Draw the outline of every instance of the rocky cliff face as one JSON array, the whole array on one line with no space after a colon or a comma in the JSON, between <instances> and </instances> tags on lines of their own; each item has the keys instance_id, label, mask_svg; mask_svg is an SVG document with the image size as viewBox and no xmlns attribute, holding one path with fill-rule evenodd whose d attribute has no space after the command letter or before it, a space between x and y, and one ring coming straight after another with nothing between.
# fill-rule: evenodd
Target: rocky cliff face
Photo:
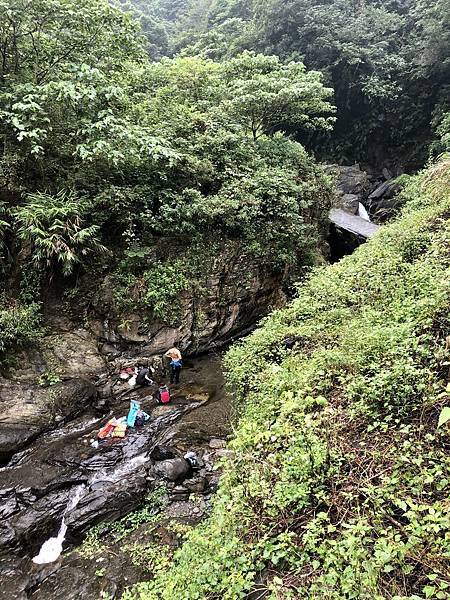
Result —
<instances>
[{"instance_id":1,"label":"rocky cliff face","mask_svg":"<svg viewBox=\"0 0 450 600\"><path fill-rule=\"evenodd\" d=\"M111 390L111 377L115 377L125 363L152 362L151 358L177 343L185 355L207 351L224 343L247 330L271 310L282 305L285 299L281 289L287 272L270 273L248 258L237 245L229 248L209 262L200 290L187 292L181 298L180 326L169 326L138 313L114 316L111 282L107 276L94 290L93 300L87 313L80 314L78 307L74 305L67 307L59 298L48 300L45 307L47 333L35 347L25 349L17 358L16 365L0 381L0 462L5 463L16 452L30 443L43 432L48 431L71 419L90 404L102 408L120 389Z\"/></svg>"},{"instance_id":2,"label":"rocky cliff face","mask_svg":"<svg viewBox=\"0 0 450 600\"><path fill-rule=\"evenodd\" d=\"M287 275L287 271L270 272L248 257L239 244L230 245L205 266L205 275L188 291L182 294L178 325L174 326L149 318L149 314L135 312L114 317L111 280L107 277L98 288L92 303L92 309L89 315L87 327L98 340L100 352L104 355L117 355L125 349L134 350L142 356L149 356L160 353L176 343L185 353L192 354L202 352L221 345L249 329L261 318L275 308L282 306L285 300L282 287Z\"/></svg>"}]
</instances>

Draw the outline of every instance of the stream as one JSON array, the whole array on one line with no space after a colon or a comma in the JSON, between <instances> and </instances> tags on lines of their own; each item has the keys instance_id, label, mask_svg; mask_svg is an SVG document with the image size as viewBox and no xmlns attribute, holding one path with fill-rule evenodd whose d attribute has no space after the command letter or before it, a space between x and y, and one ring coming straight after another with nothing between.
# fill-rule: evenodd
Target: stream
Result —
<instances>
[{"instance_id":1,"label":"stream","mask_svg":"<svg viewBox=\"0 0 450 600\"><path fill-rule=\"evenodd\" d=\"M41 435L27 447L16 453L0 471L0 599L91 600L103 597L118 598L126 586L145 577L147 572L121 557L117 561L117 550L97 559L104 564L100 570L97 563L77 555L76 549L91 528L100 523L112 523L142 506L150 494L164 483L165 502L164 515L184 523L196 523L207 513L209 501L217 486L218 475L214 470L214 463L225 454L224 441L229 432L230 410L229 401L224 391L219 357L210 355L196 360L183 370L181 384L172 389L172 401L167 405L155 405L149 389L134 389L112 398L105 415L99 415L94 408L89 408L75 419ZM125 439L108 440L97 448L91 445L99 429L111 415L120 416L127 413L131 396L140 399L144 410L150 414L150 422L139 429L128 429ZM155 458L155 448L169 448L174 456L182 457L186 451L194 451L199 458L199 469L176 481L167 480ZM145 536L144 529L136 535Z\"/></svg>"}]
</instances>

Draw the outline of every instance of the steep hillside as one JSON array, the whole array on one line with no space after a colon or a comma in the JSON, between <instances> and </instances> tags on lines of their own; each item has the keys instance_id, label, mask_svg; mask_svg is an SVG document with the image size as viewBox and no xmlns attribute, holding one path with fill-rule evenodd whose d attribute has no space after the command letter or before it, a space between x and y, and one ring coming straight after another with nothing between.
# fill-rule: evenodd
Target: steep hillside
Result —
<instances>
[{"instance_id":1,"label":"steep hillside","mask_svg":"<svg viewBox=\"0 0 450 600\"><path fill-rule=\"evenodd\" d=\"M450 442L448 426L437 427L441 409L449 404L449 267L450 163L441 162L410 181L404 193L408 202L400 219L384 228L372 241L338 264L318 270L299 290L298 297L288 308L273 313L252 336L232 349L227 356L228 382L234 391L239 422L229 447L235 455L227 462L211 519L190 533L183 547L176 552L171 569L165 563L156 568L155 579L126 594L123 598L208 599L264 598L390 599L449 598L450 583L448 560L450 556Z\"/></svg>"}]
</instances>

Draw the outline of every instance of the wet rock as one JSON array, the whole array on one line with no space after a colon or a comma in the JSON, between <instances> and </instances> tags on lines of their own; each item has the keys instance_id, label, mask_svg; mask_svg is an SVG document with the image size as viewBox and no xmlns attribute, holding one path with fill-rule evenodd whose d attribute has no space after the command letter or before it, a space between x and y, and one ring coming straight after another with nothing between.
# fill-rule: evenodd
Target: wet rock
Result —
<instances>
[{"instance_id":1,"label":"wet rock","mask_svg":"<svg viewBox=\"0 0 450 600\"><path fill-rule=\"evenodd\" d=\"M7 549L14 549L22 547L28 547L32 552L36 551L40 544L40 540L45 539L54 533L56 533L59 528L61 516L66 506L68 498L68 490L64 490L51 493L29 506L23 507L20 511L7 520L0 523L0 551L4 551Z\"/></svg>"},{"instance_id":2,"label":"wet rock","mask_svg":"<svg viewBox=\"0 0 450 600\"><path fill-rule=\"evenodd\" d=\"M116 481L105 482L97 489L90 491L83 496L75 508L66 515L65 519L71 534L77 536L83 533L93 525L100 522L111 522L130 512L142 503L145 497L147 489L146 475L144 470L136 473L129 474L125 477Z\"/></svg>"},{"instance_id":3,"label":"wet rock","mask_svg":"<svg viewBox=\"0 0 450 600\"><path fill-rule=\"evenodd\" d=\"M184 481L184 486L189 492L194 493L201 493L206 490L207 485L207 481L205 477L196 477Z\"/></svg>"},{"instance_id":4,"label":"wet rock","mask_svg":"<svg viewBox=\"0 0 450 600\"><path fill-rule=\"evenodd\" d=\"M226 441L221 439L215 438L214 438L209 441L209 447L213 449L215 449L224 448L226 445Z\"/></svg>"},{"instance_id":5,"label":"wet rock","mask_svg":"<svg viewBox=\"0 0 450 600\"><path fill-rule=\"evenodd\" d=\"M20 355L21 368L14 373L14 379L29 384L34 383L40 375L47 373L64 379L85 377L89 378L105 371L106 365L105 358L98 351L98 342L95 336L83 328L77 328L75 324L71 323L71 330L60 331L44 337L37 346L24 351Z\"/></svg>"},{"instance_id":6,"label":"wet rock","mask_svg":"<svg viewBox=\"0 0 450 600\"><path fill-rule=\"evenodd\" d=\"M378 222L383 222L395 213L399 208L401 204L397 196L400 189L400 186L393 179L379 184L368 197L368 204L370 212Z\"/></svg>"},{"instance_id":7,"label":"wet rock","mask_svg":"<svg viewBox=\"0 0 450 600\"><path fill-rule=\"evenodd\" d=\"M97 565L72 558L77 554L65 555L50 565L31 565L31 557L38 552L41 543L58 532L69 499L74 497L74 488L82 483L85 487L77 505L68 511L64 517L68 526L65 547L78 541L94 523L112 521L141 506L149 491L160 485L162 477L155 472L154 467L174 460L183 463L181 480L167 481L168 495L172 502L167 509L167 516L175 515L185 522L197 523L207 509L207 505L186 502L191 493L204 493L209 476L204 468L189 479L190 473L186 460L174 457L194 448L200 455L202 451L189 440L180 441L180 425L191 420L191 414L199 413L201 422L214 422L215 429L229 412L219 409L219 402L202 406L214 392L197 385L190 389L187 385L183 390L184 398L175 398L168 411L158 414L144 404L145 410L152 414L150 423L138 430L130 429L125 439L107 442L95 449L88 444L106 419L99 419L91 406L85 417L59 423L57 430L45 434L13 457L7 468L0 471L0 577L2 581L0 592L7 590L6 598L22 598L45 600L65 600L100 597L102 591L122 593L133 566L120 555L104 577L96 576ZM115 415L127 414L129 399L114 401ZM152 465L151 453L157 446L161 458L172 457ZM211 437L226 435L227 431L209 432L204 448ZM15 564L15 558L29 552L26 562ZM144 578L145 573L136 573L133 583ZM6 561L3 571L1 545ZM211 450L210 461L216 453ZM36 399L31 397L31 407Z\"/></svg>"},{"instance_id":8,"label":"wet rock","mask_svg":"<svg viewBox=\"0 0 450 600\"><path fill-rule=\"evenodd\" d=\"M98 389L98 394L101 399L106 399L111 397L112 395L112 388L111 384L108 384L104 385Z\"/></svg>"},{"instance_id":9,"label":"wet rock","mask_svg":"<svg viewBox=\"0 0 450 600\"><path fill-rule=\"evenodd\" d=\"M152 451L150 455L150 458L155 461L163 461L177 457L173 450L168 447L164 446L157 445Z\"/></svg>"},{"instance_id":10,"label":"wet rock","mask_svg":"<svg viewBox=\"0 0 450 600\"><path fill-rule=\"evenodd\" d=\"M174 459L165 460L156 463L153 468L155 474L163 479L170 481L177 481L186 477L191 471L191 465L183 458L172 458Z\"/></svg>"},{"instance_id":11,"label":"wet rock","mask_svg":"<svg viewBox=\"0 0 450 600\"><path fill-rule=\"evenodd\" d=\"M0 600L28 600L27 588L29 584L30 578L23 566L24 560L18 557L13 557L11 556L7 558L0 557L0 579L1 583L0 590Z\"/></svg>"},{"instance_id":12,"label":"wet rock","mask_svg":"<svg viewBox=\"0 0 450 600\"><path fill-rule=\"evenodd\" d=\"M355 194L344 194L338 198L334 204L335 208L340 208L352 214L357 214L360 201L360 196Z\"/></svg>"},{"instance_id":13,"label":"wet rock","mask_svg":"<svg viewBox=\"0 0 450 600\"><path fill-rule=\"evenodd\" d=\"M173 494L186 494L188 490L187 489L185 486L181 485L175 485L177 486L173 486L172 491Z\"/></svg>"},{"instance_id":14,"label":"wet rock","mask_svg":"<svg viewBox=\"0 0 450 600\"><path fill-rule=\"evenodd\" d=\"M101 345L100 349L100 353L104 355L106 355L111 358L115 358L121 355L121 352L113 345L109 343L105 343Z\"/></svg>"},{"instance_id":15,"label":"wet rock","mask_svg":"<svg viewBox=\"0 0 450 600\"><path fill-rule=\"evenodd\" d=\"M395 188L395 184L388 181L381 183L374 191L372 191L368 198L370 202L371 201L377 200L384 196L388 196Z\"/></svg>"},{"instance_id":16,"label":"wet rock","mask_svg":"<svg viewBox=\"0 0 450 600\"><path fill-rule=\"evenodd\" d=\"M95 387L88 381L80 378L62 382L51 387L44 389L1 378L0 383L0 461L6 461L16 452L32 441L41 433L55 427L58 423L55 419L55 414L63 420L73 417L80 412L95 398L96 392Z\"/></svg>"}]
</instances>

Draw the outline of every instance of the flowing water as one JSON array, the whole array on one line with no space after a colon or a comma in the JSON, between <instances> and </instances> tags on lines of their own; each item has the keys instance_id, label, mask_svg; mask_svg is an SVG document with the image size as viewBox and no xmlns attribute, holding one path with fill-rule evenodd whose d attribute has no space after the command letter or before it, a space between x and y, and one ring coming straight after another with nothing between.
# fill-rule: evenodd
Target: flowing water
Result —
<instances>
[{"instance_id":1,"label":"flowing water","mask_svg":"<svg viewBox=\"0 0 450 600\"><path fill-rule=\"evenodd\" d=\"M203 451L212 437L223 437L229 430L229 403L224 393L219 360L208 357L197 361L183 373L185 381L173 392L173 401L167 406L156 406L149 401L148 390L143 390L145 411L151 414L151 421L142 428L128 430L125 440L110 440L93 449L91 443L99 429L113 414L118 417L128 412L129 398L118 398L104 416L100 417L90 410L71 422L41 436L27 447L14 455L6 467L0 470L0 600L70 600L75 599L92 600L97 597L96 564L69 557L63 552L69 547L78 544L93 525L116 520L138 508L155 485L150 454L155 445L171 445L181 456L188 450ZM136 581L142 576L131 566L118 561L113 570L114 582L109 580L112 596L125 585L135 571Z\"/></svg>"},{"instance_id":2,"label":"flowing water","mask_svg":"<svg viewBox=\"0 0 450 600\"><path fill-rule=\"evenodd\" d=\"M65 521L66 513L76 507L85 490L85 485L81 485L76 488L70 498L63 516L61 526L56 537L52 537L45 541L41 547L38 555L37 555L32 559L34 564L45 564L53 562L59 558L63 550L63 544L67 530L67 525Z\"/></svg>"}]
</instances>

